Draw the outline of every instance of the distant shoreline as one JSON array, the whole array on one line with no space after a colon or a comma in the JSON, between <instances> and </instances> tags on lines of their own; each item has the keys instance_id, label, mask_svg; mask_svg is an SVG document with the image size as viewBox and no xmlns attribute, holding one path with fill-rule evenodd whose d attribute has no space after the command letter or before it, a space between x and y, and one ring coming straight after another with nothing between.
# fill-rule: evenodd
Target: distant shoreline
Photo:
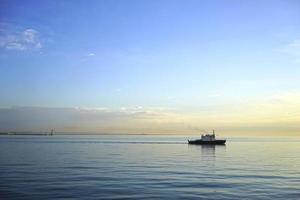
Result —
<instances>
[{"instance_id":1,"label":"distant shoreline","mask_svg":"<svg viewBox=\"0 0 300 200\"><path fill-rule=\"evenodd\" d=\"M24 133L10 132L1 132L0 135L29 135L27 136L34 135L52 135L49 133Z\"/></svg>"},{"instance_id":2,"label":"distant shoreline","mask_svg":"<svg viewBox=\"0 0 300 200\"><path fill-rule=\"evenodd\" d=\"M58 133L54 133L53 135L180 135L178 134L152 134L138 133L134 134L124 133L75 133L70 133L60 132ZM0 132L0 135L29 135L51 135L50 133L39 133L21 132Z\"/></svg>"}]
</instances>

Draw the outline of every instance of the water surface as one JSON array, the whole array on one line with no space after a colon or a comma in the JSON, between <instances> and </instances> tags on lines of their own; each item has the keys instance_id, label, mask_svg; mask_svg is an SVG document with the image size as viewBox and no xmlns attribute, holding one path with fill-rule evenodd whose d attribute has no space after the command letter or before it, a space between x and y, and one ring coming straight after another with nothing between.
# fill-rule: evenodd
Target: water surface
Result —
<instances>
[{"instance_id":1,"label":"water surface","mask_svg":"<svg viewBox=\"0 0 300 200\"><path fill-rule=\"evenodd\" d=\"M186 144L187 136L160 136L138 135L129 136L89 135L73 135L69 136L63 135L53 136L0 136L0 196L4 199L300 199L300 140L293 138L279 138L275 139L257 138L229 139L226 146L196 146Z\"/></svg>"}]
</instances>

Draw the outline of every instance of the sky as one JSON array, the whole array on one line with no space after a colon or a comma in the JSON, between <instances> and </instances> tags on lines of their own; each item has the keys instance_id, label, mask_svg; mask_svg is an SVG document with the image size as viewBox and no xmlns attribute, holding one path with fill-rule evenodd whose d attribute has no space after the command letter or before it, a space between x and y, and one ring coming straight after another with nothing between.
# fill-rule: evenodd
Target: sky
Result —
<instances>
[{"instance_id":1,"label":"sky","mask_svg":"<svg viewBox=\"0 0 300 200\"><path fill-rule=\"evenodd\" d=\"M190 0L135 0L63 1L53 0L37 1L1 0L0 8L0 131L48 131L53 128L58 132L76 132L146 134L192 134L207 130L215 129L222 135L243 135L300 136L300 2L296 0L255 0L251 1L229 0L225 1L215 0L206 1Z\"/></svg>"}]
</instances>

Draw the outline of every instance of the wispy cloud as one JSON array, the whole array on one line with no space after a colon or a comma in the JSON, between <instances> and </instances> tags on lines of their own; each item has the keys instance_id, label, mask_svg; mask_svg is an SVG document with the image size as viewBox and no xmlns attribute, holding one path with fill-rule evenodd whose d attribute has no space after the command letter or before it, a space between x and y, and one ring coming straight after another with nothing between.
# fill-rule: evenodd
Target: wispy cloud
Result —
<instances>
[{"instance_id":1,"label":"wispy cloud","mask_svg":"<svg viewBox=\"0 0 300 200\"><path fill-rule=\"evenodd\" d=\"M92 52L89 53L87 53L83 54L81 59L80 60L80 61L84 62L94 59L92 58L96 56L96 54Z\"/></svg>"},{"instance_id":2,"label":"wispy cloud","mask_svg":"<svg viewBox=\"0 0 300 200\"><path fill-rule=\"evenodd\" d=\"M293 57L293 61L297 63L297 64L300 63L300 39L296 39L286 45L281 49L281 52L283 52Z\"/></svg>"},{"instance_id":3,"label":"wispy cloud","mask_svg":"<svg viewBox=\"0 0 300 200\"><path fill-rule=\"evenodd\" d=\"M91 57L97 55L94 53L89 53L88 56Z\"/></svg>"},{"instance_id":4,"label":"wispy cloud","mask_svg":"<svg viewBox=\"0 0 300 200\"><path fill-rule=\"evenodd\" d=\"M42 48L42 44L40 40L39 33L35 30L30 28L23 30L23 31L12 34L13 33L5 33L5 29L1 31L0 42L0 47L9 50L23 51L28 50L33 50L40 49Z\"/></svg>"}]
</instances>

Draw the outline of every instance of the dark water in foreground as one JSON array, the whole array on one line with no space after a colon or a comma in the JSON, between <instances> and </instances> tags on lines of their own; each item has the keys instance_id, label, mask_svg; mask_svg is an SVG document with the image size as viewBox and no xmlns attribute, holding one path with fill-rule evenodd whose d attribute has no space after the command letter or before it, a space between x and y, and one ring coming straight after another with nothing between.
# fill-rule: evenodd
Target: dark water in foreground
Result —
<instances>
[{"instance_id":1,"label":"dark water in foreground","mask_svg":"<svg viewBox=\"0 0 300 200\"><path fill-rule=\"evenodd\" d=\"M188 136L38 136L0 136L0 199L156 199L272 199L300 199L300 139L274 139L270 140L264 139L229 139L227 146L194 146L185 144Z\"/></svg>"}]
</instances>

